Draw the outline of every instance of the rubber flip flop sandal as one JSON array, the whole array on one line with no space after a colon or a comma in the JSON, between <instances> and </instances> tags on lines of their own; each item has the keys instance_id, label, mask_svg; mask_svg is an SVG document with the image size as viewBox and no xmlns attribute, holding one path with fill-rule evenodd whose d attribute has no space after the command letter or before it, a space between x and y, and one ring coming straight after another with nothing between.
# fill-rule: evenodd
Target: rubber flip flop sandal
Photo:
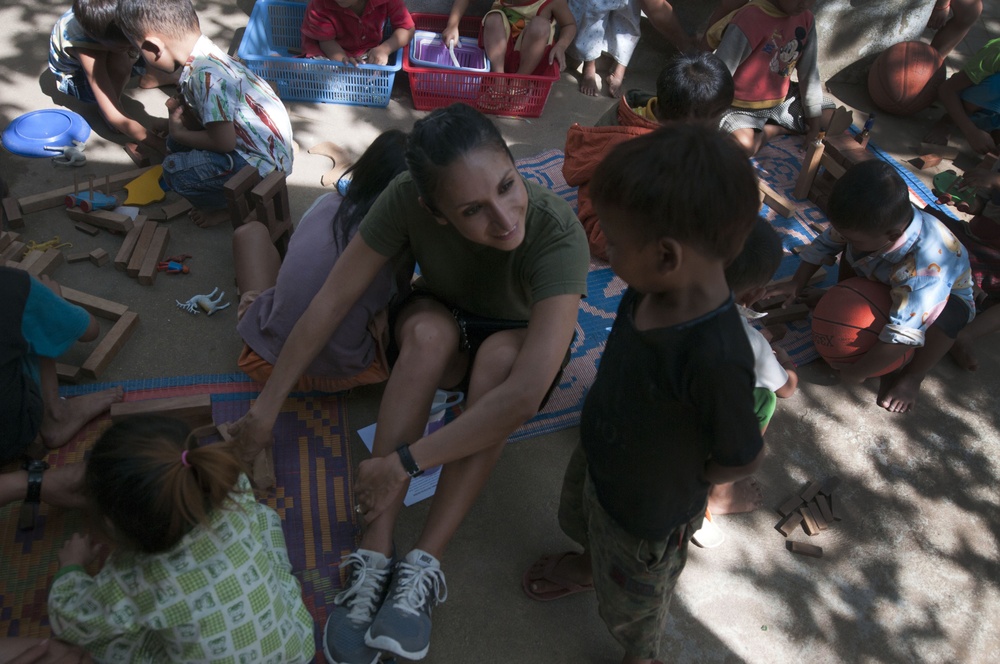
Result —
<instances>
[{"instance_id":1,"label":"rubber flip flop sandal","mask_svg":"<svg viewBox=\"0 0 1000 664\"><path fill-rule=\"evenodd\" d=\"M556 573L555 570L558 565L565 557L581 555L575 552L566 552L562 553L544 556L534 563L522 577L522 587L525 593L529 598L539 601L550 601L562 598L570 595L594 590L593 584L578 584ZM533 585L539 581L544 581L556 587L552 591L540 592L534 589Z\"/></svg>"},{"instance_id":2,"label":"rubber flip flop sandal","mask_svg":"<svg viewBox=\"0 0 1000 664\"><path fill-rule=\"evenodd\" d=\"M706 517L700 529L693 534L691 541L696 545L702 548L715 548L722 544L725 540L725 536L721 529L714 524L706 511Z\"/></svg>"}]
</instances>

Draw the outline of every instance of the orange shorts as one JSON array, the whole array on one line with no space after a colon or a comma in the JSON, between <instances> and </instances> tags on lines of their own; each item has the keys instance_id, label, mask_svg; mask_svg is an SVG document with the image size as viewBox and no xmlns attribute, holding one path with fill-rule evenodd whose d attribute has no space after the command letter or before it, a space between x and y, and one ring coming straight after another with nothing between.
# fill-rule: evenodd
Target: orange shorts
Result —
<instances>
[{"instance_id":1,"label":"orange shorts","mask_svg":"<svg viewBox=\"0 0 1000 664\"><path fill-rule=\"evenodd\" d=\"M377 314L367 327L375 340L376 356L372 363L362 372L354 376L339 378L302 375L293 391L302 391L340 392L358 386L383 382L389 378L389 365L385 355L388 337L388 316L386 311ZM257 383L263 384L267 382L273 370L273 366L245 344L238 360L238 367ZM238 309L238 316L240 319L261 291L247 291L241 298Z\"/></svg>"}]
</instances>

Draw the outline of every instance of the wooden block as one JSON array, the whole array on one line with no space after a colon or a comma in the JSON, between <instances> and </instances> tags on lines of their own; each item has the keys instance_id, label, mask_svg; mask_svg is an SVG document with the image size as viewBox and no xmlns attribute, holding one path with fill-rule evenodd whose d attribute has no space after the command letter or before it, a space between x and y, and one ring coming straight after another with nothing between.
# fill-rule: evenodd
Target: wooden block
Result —
<instances>
[{"instance_id":1,"label":"wooden block","mask_svg":"<svg viewBox=\"0 0 1000 664\"><path fill-rule=\"evenodd\" d=\"M809 502L807 506L814 520L820 531L828 530L828 523L823 517L818 507L814 502Z\"/></svg>"},{"instance_id":2,"label":"wooden block","mask_svg":"<svg viewBox=\"0 0 1000 664\"><path fill-rule=\"evenodd\" d=\"M775 529L787 537L799 526L803 519L802 515L799 512L795 511L788 514L775 525Z\"/></svg>"},{"instance_id":3,"label":"wooden block","mask_svg":"<svg viewBox=\"0 0 1000 664\"><path fill-rule=\"evenodd\" d=\"M86 213L74 208L67 209L67 215L75 221L81 222L119 234L126 234L133 226L132 219L127 215L107 210L96 210L92 212Z\"/></svg>"},{"instance_id":4,"label":"wooden block","mask_svg":"<svg viewBox=\"0 0 1000 664\"><path fill-rule=\"evenodd\" d=\"M125 315L128 311L128 306L79 291L66 286L61 286L62 297L66 300L83 308L95 316L116 321Z\"/></svg>"},{"instance_id":5,"label":"wooden block","mask_svg":"<svg viewBox=\"0 0 1000 664\"><path fill-rule=\"evenodd\" d=\"M37 277L50 275L55 269L63 263L65 258L63 252L57 249L49 249L42 253L42 256L35 261L29 268L26 268L28 272Z\"/></svg>"},{"instance_id":6,"label":"wooden block","mask_svg":"<svg viewBox=\"0 0 1000 664\"><path fill-rule=\"evenodd\" d=\"M100 229L93 226L87 223L82 222L78 222L73 225L77 230L87 234L93 237L100 233Z\"/></svg>"},{"instance_id":7,"label":"wooden block","mask_svg":"<svg viewBox=\"0 0 1000 664\"><path fill-rule=\"evenodd\" d=\"M853 111L849 110L844 106L839 106L833 113L827 129L827 135L834 136L842 135L853 123Z\"/></svg>"},{"instance_id":8,"label":"wooden block","mask_svg":"<svg viewBox=\"0 0 1000 664\"><path fill-rule=\"evenodd\" d=\"M841 483L840 477L835 476L829 476L822 484L818 492L829 498L833 492Z\"/></svg>"},{"instance_id":9,"label":"wooden block","mask_svg":"<svg viewBox=\"0 0 1000 664\"><path fill-rule=\"evenodd\" d=\"M834 160L833 157L824 153L823 157L820 159L820 163L833 178L839 178L846 172L846 168Z\"/></svg>"},{"instance_id":10,"label":"wooden block","mask_svg":"<svg viewBox=\"0 0 1000 664\"><path fill-rule=\"evenodd\" d=\"M922 170L927 168L931 168L940 164L943 159L942 157L936 154L924 154L909 160L909 163L919 170Z\"/></svg>"},{"instance_id":11,"label":"wooden block","mask_svg":"<svg viewBox=\"0 0 1000 664\"><path fill-rule=\"evenodd\" d=\"M783 516L787 516L792 513L796 512L803 503L804 502L798 494L792 494L777 507L777 512Z\"/></svg>"},{"instance_id":12,"label":"wooden block","mask_svg":"<svg viewBox=\"0 0 1000 664\"><path fill-rule=\"evenodd\" d=\"M943 159L948 160L953 160L962 152L959 148L954 146L934 144L934 143L921 142L918 149L915 151L921 154L933 154L939 156Z\"/></svg>"},{"instance_id":13,"label":"wooden block","mask_svg":"<svg viewBox=\"0 0 1000 664\"><path fill-rule=\"evenodd\" d=\"M121 271L125 271L145 222L143 225L134 225L132 229L127 233L120 248L114 260L114 265L117 270Z\"/></svg>"},{"instance_id":14,"label":"wooden block","mask_svg":"<svg viewBox=\"0 0 1000 664\"><path fill-rule=\"evenodd\" d=\"M78 253L73 253L66 256L66 262L70 264L90 260L90 253L82 252Z\"/></svg>"},{"instance_id":15,"label":"wooden block","mask_svg":"<svg viewBox=\"0 0 1000 664\"><path fill-rule=\"evenodd\" d=\"M137 278L145 257L147 251L152 241L156 231L159 225L151 220L148 220L144 225L136 243L131 257L127 265L126 270L128 277Z\"/></svg>"},{"instance_id":16,"label":"wooden block","mask_svg":"<svg viewBox=\"0 0 1000 664\"><path fill-rule=\"evenodd\" d=\"M34 264L37 261L44 255L44 251L33 249L31 249L22 257L18 267L23 270L30 271L30 269Z\"/></svg>"},{"instance_id":17,"label":"wooden block","mask_svg":"<svg viewBox=\"0 0 1000 664\"><path fill-rule=\"evenodd\" d=\"M156 229L142 264L138 273L138 280L141 285L153 285L158 274L157 265L164 257L169 239L169 229L165 226L160 226Z\"/></svg>"},{"instance_id":18,"label":"wooden block","mask_svg":"<svg viewBox=\"0 0 1000 664\"><path fill-rule=\"evenodd\" d=\"M3 198L2 205L3 215L5 220L6 228L11 229L24 227L24 223L21 209L16 199L12 197Z\"/></svg>"},{"instance_id":19,"label":"wooden block","mask_svg":"<svg viewBox=\"0 0 1000 664\"><path fill-rule=\"evenodd\" d=\"M246 222L251 210L248 198L250 192L261 180L259 173L255 167L247 165L227 181L223 187L228 206L231 221L234 228Z\"/></svg>"},{"instance_id":20,"label":"wooden block","mask_svg":"<svg viewBox=\"0 0 1000 664\"><path fill-rule=\"evenodd\" d=\"M94 265L101 267L110 260L110 258L106 250L102 248L97 248L90 252L89 256Z\"/></svg>"},{"instance_id":21,"label":"wooden block","mask_svg":"<svg viewBox=\"0 0 1000 664\"><path fill-rule=\"evenodd\" d=\"M81 367L61 363L56 363L56 372L58 380L64 382L74 383L79 382Z\"/></svg>"},{"instance_id":22,"label":"wooden block","mask_svg":"<svg viewBox=\"0 0 1000 664\"><path fill-rule=\"evenodd\" d=\"M793 541L786 541L786 548L790 551L797 554L817 558L822 558L822 549L821 547L806 543Z\"/></svg>"},{"instance_id":23,"label":"wooden block","mask_svg":"<svg viewBox=\"0 0 1000 664\"><path fill-rule=\"evenodd\" d=\"M122 315L107 333L81 367L82 374L93 379L99 378L104 371L133 333L138 321L138 315L134 312L129 311Z\"/></svg>"},{"instance_id":24,"label":"wooden block","mask_svg":"<svg viewBox=\"0 0 1000 664\"><path fill-rule=\"evenodd\" d=\"M182 420L193 429L213 423L211 395L205 394L180 397L119 402L111 405L110 414L112 421L116 422L122 418L135 415L160 415Z\"/></svg>"},{"instance_id":25,"label":"wooden block","mask_svg":"<svg viewBox=\"0 0 1000 664\"><path fill-rule=\"evenodd\" d=\"M0 263L5 264L9 261L19 262L23 256L26 245L22 242L14 240L0 253Z\"/></svg>"},{"instance_id":26,"label":"wooden block","mask_svg":"<svg viewBox=\"0 0 1000 664\"><path fill-rule=\"evenodd\" d=\"M832 515L835 521L841 521L844 515L843 504L842 506L843 500L839 497L835 497L831 495L828 498Z\"/></svg>"},{"instance_id":27,"label":"wooden block","mask_svg":"<svg viewBox=\"0 0 1000 664\"><path fill-rule=\"evenodd\" d=\"M800 496L804 502L809 502L819 491L822 484L818 481L810 481L800 494Z\"/></svg>"},{"instance_id":28,"label":"wooden block","mask_svg":"<svg viewBox=\"0 0 1000 664\"><path fill-rule=\"evenodd\" d=\"M792 215L794 208L790 201L761 180L758 184L762 201L765 203L779 215L786 218Z\"/></svg>"},{"instance_id":29,"label":"wooden block","mask_svg":"<svg viewBox=\"0 0 1000 664\"><path fill-rule=\"evenodd\" d=\"M786 323L807 318L810 312L809 307L803 303L795 303L787 307L769 310L766 320L767 325Z\"/></svg>"},{"instance_id":30,"label":"wooden block","mask_svg":"<svg viewBox=\"0 0 1000 664\"><path fill-rule=\"evenodd\" d=\"M825 147L821 141L816 141L809 145L793 192L793 196L798 199L802 199L806 197L812 185L819 167L820 160L824 153Z\"/></svg>"},{"instance_id":31,"label":"wooden block","mask_svg":"<svg viewBox=\"0 0 1000 664\"><path fill-rule=\"evenodd\" d=\"M64 205L64 200L67 195L74 193L74 187L70 186L17 199L23 215ZM111 185L122 185L142 175L149 168L142 168L127 171L109 176L106 181Z\"/></svg>"},{"instance_id":32,"label":"wooden block","mask_svg":"<svg viewBox=\"0 0 1000 664\"><path fill-rule=\"evenodd\" d=\"M808 507L803 507L798 510L802 517L802 526L807 535L812 536L819 534L820 531L818 525L815 521Z\"/></svg>"},{"instance_id":33,"label":"wooden block","mask_svg":"<svg viewBox=\"0 0 1000 664\"><path fill-rule=\"evenodd\" d=\"M0 251L6 248L13 240L13 233L4 232L0 232Z\"/></svg>"},{"instance_id":34,"label":"wooden block","mask_svg":"<svg viewBox=\"0 0 1000 664\"><path fill-rule=\"evenodd\" d=\"M166 221L174 218L192 209L192 204L184 198L180 200L152 211L148 215L149 219L159 221Z\"/></svg>"},{"instance_id":35,"label":"wooden block","mask_svg":"<svg viewBox=\"0 0 1000 664\"><path fill-rule=\"evenodd\" d=\"M814 499L822 517L829 525L834 519L827 499L823 494L818 494Z\"/></svg>"}]
</instances>

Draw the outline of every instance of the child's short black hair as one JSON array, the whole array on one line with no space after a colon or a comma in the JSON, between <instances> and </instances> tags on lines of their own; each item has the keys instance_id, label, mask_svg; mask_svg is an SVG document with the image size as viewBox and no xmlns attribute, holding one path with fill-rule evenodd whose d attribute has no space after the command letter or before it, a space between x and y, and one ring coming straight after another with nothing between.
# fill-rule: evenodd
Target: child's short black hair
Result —
<instances>
[{"instance_id":1,"label":"child's short black hair","mask_svg":"<svg viewBox=\"0 0 1000 664\"><path fill-rule=\"evenodd\" d=\"M656 88L657 94L656 115L660 121L682 121L695 119L716 120L731 106L734 95L733 79L728 69L721 59L711 53L699 52L676 55L658 75Z\"/></svg>"},{"instance_id":2,"label":"child's short black hair","mask_svg":"<svg viewBox=\"0 0 1000 664\"><path fill-rule=\"evenodd\" d=\"M200 26L197 15L190 0L118 0L117 9L117 22L128 39L134 42L138 42L150 34L155 32L174 38L179 38L196 31L200 32Z\"/></svg>"},{"instance_id":3,"label":"child's short black hair","mask_svg":"<svg viewBox=\"0 0 1000 664\"><path fill-rule=\"evenodd\" d=\"M77 22L87 35L103 42L112 42L129 43L116 21L117 0L74 0L72 8L74 16Z\"/></svg>"},{"instance_id":4,"label":"child's short black hair","mask_svg":"<svg viewBox=\"0 0 1000 664\"><path fill-rule=\"evenodd\" d=\"M708 255L723 259L727 264L739 253L760 208L756 173L746 155L732 138L706 123L690 122L673 124L620 144L605 157L596 170L589 187L595 207L619 210L647 240L666 237L688 244Z\"/></svg>"},{"instance_id":5,"label":"child's short black hair","mask_svg":"<svg viewBox=\"0 0 1000 664\"><path fill-rule=\"evenodd\" d=\"M782 240L778 233L766 219L758 216L739 254L725 269L725 277L730 288L737 296L750 290L762 287L769 283L779 267L783 257Z\"/></svg>"},{"instance_id":6,"label":"child's short black hair","mask_svg":"<svg viewBox=\"0 0 1000 664\"><path fill-rule=\"evenodd\" d=\"M912 218L913 213L907 185L894 168L884 161L873 159L850 166L835 184L829 198L828 216L835 229L877 234L906 227Z\"/></svg>"}]
</instances>

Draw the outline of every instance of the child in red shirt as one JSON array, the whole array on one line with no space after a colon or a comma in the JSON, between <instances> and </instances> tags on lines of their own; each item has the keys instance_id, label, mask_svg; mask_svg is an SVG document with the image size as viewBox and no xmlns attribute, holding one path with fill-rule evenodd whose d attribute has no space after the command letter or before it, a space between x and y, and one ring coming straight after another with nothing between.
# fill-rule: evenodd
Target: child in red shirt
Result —
<instances>
[{"instance_id":1,"label":"child in red shirt","mask_svg":"<svg viewBox=\"0 0 1000 664\"><path fill-rule=\"evenodd\" d=\"M403 0L309 0L302 26L302 46L305 57L326 58L352 65L369 64L386 65L393 52L408 44L414 33L414 22ZM393 31L383 42L383 31L387 20Z\"/></svg>"}]
</instances>

